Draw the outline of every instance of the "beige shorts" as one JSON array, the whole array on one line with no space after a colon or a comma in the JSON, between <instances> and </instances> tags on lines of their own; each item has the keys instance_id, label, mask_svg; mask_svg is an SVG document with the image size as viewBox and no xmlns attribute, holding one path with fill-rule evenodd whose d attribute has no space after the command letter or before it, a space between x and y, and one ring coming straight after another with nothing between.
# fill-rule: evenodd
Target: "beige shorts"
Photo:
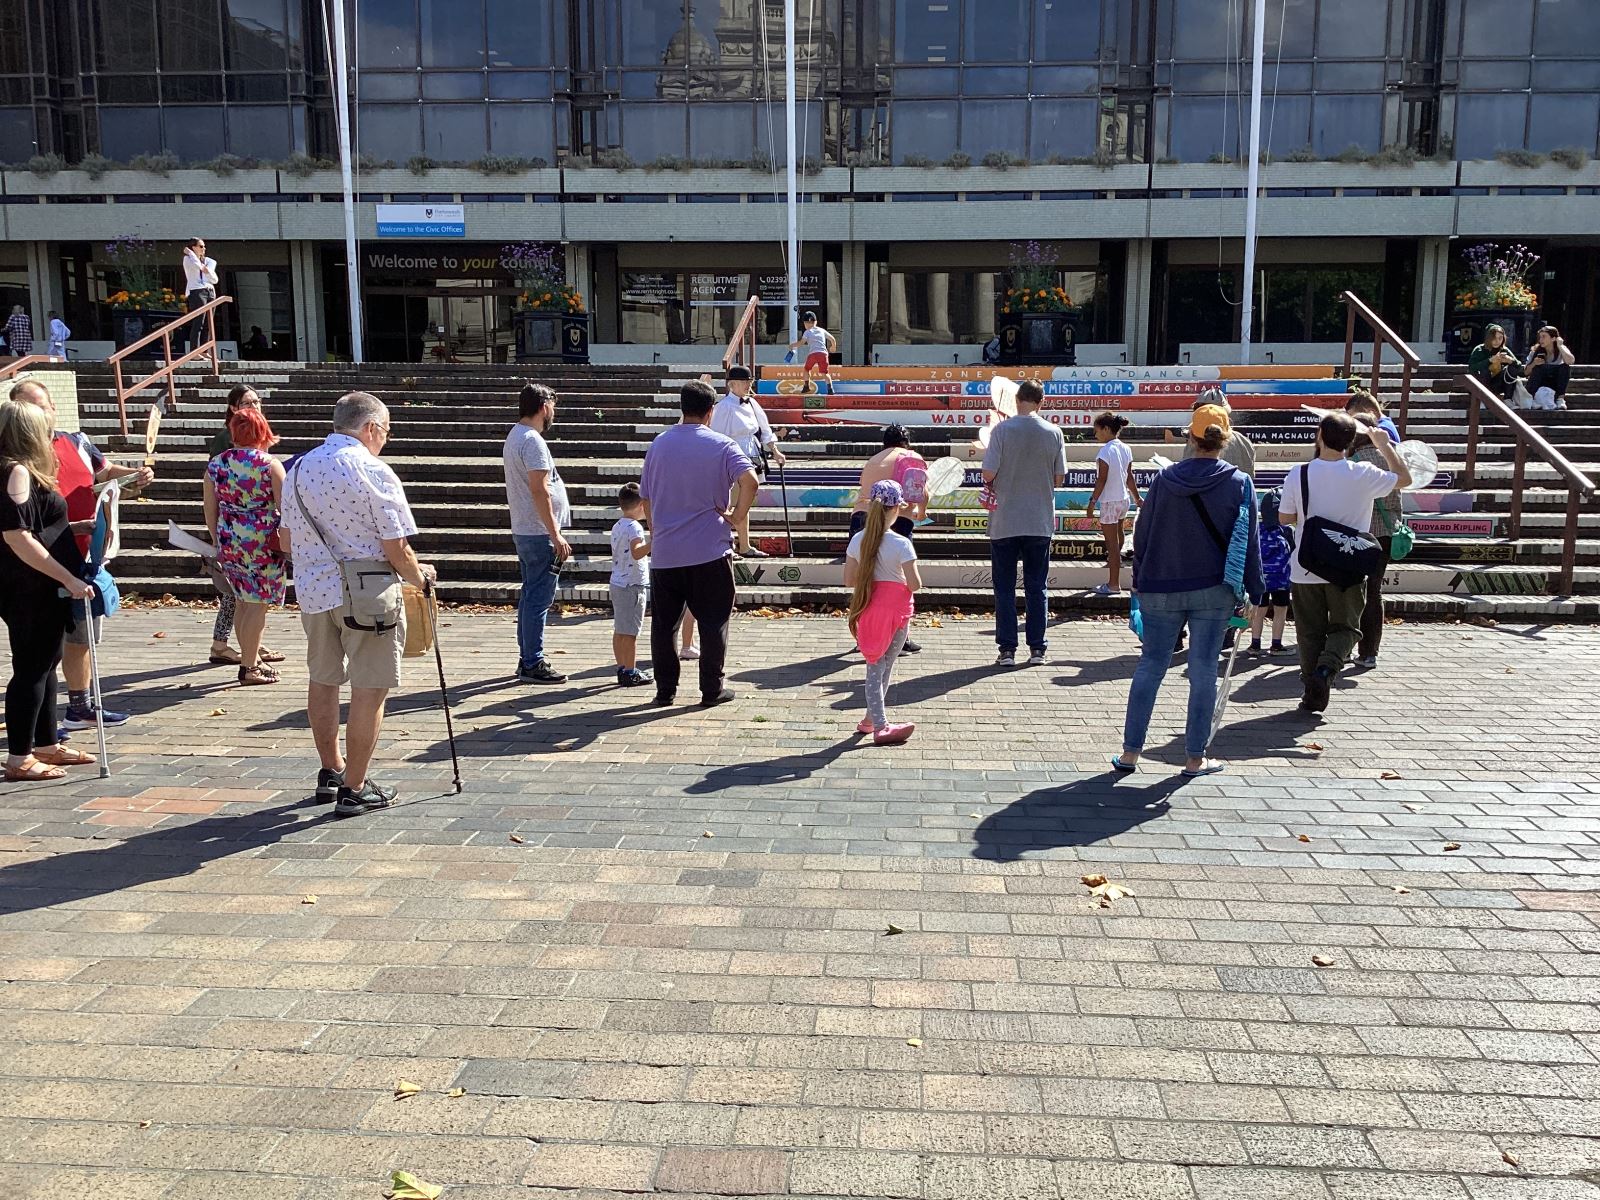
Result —
<instances>
[{"instance_id":1,"label":"beige shorts","mask_svg":"<svg viewBox=\"0 0 1600 1200\"><path fill-rule=\"evenodd\" d=\"M347 682L354 688L391 689L398 687L401 676L401 663L406 633L405 616L403 610L397 627L380 635L345 627L338 610L300 615L307 642L307 665L310 682L336 687Z\"/></svg>"}]
</instances>

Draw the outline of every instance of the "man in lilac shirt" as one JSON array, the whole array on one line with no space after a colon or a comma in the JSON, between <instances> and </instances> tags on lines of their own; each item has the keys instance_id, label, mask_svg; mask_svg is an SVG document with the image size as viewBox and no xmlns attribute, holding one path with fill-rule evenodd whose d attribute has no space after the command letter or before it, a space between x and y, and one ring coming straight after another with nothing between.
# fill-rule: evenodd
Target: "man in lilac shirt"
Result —
<instances>
[{"instance_id":1,"label":"man in lilac shirt","mask_svg":"<svg viewBox=\"0 0 1600 1200\"><path fill-rule=\"evenodd\" d=\"M651 530L651 647L657 687L656 706L673 704L680 675L675 638L686 608L699 624L703 651L699 663L702 708L730 702L735 694L723 685L727 629L736 596L731 560L733 532L754 503L759 483L751 462L734 441L708 428L718 397L711 386L699 380L685 384L680 391L681 423L656 436L645 458L640 488Z\"/></svg>"}]
</instances>

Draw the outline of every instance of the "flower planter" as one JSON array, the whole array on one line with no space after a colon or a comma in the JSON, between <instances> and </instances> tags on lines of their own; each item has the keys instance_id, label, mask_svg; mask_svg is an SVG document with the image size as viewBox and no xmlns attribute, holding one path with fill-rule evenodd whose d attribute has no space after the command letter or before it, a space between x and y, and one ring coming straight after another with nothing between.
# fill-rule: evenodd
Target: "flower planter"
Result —
<instances>
[{"instance_id":1,"label":"flower planter","mask_svg":"<svg viewBox=\"0 0 1600 1200\"><path fill-rule=\"evenodd\" d=\"M1009 365L1076 365L1076 345L1080 320L1078 314L1067 312L1048 313L1020 313L1002 314L998 319L999 363Z\"/></svg>"},{"instance_id":2,"label":"flower planter","mask_svg":"<svg viewBox=\"0 0 1600 1200\"><path fill-rule=\"evenodd\" d=\"M522 310L514 315L516 362L556 361L571 363L589 363L589 315L550 311Z\"/></svg>"},{"instance_id":3,"label":"flower planter","mask_svg":"<svg viewBox=\"0 0 1600 1200\"><path fill-rule=\"evenodd\" d=\"M116 344L119 348L123 348L139 340L169 322L180 319L186 314L184 309L118 309L113 312L114 331ZM153 359L162 357L160 341L144 348L141 354ZM175 350L180 349L179 331L175 330L173 337Z\"/></svg>"},{"instance_id":4,"label":"flower planter","mask_svg":"<svg viewBox=\"0 0 1600 1200\"><path fill-rule=\"evenodd\" d=\"M1472 349L1482 342L1485 328L1492 323L1501 326L1506 332L1509 348L1520 358L1524 358L1534 343L1537 331L1544 322L1537 311L1502 309L1454 309L1448 316L1445 333L1446 363L1463 364L1468 362Z\"/></svg>"}]
</instances>

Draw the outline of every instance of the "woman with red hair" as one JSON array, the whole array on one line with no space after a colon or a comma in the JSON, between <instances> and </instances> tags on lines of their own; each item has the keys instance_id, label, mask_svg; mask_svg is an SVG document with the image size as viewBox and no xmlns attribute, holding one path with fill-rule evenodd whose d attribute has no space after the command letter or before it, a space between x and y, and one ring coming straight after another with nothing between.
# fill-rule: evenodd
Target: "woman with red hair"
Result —
<instances>
[{"instance_id":1,"label":"woman with red hair","mask_svg":"<svg viewBox=\"0 0 1600 1200\"><path fill-rule=\"evenodd\" d=\"M232 447L210 460L204 484L204 501L207 524L218 553L218 568L237 601L236 625L242 654L238 677L241 686L259 686L277 682L278 674L261 659L261 644L268 606L283 604L287 577L284 561L276 546L285 469L268 451L279 440L258 408L239 408L229 419Z\"/></svg>"}]
</instances>

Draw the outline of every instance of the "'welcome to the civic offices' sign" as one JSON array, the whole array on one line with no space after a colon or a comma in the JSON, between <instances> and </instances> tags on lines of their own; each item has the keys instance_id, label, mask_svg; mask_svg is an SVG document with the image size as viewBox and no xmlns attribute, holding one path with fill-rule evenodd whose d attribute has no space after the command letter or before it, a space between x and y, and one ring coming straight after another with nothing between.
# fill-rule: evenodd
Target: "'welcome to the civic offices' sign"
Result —
<instances>
[{"instance_id":1,"label":"'welcome to the civic offices' sign","mask_svg":"<svg viewBox=\"0 0 1600 1200\"><path fill-rule=\"evenodd\" d=\"M383 204L376 204L377 236L381 238L464 238L466 233L464 204Z\"/></svg>"}]
</instances>

